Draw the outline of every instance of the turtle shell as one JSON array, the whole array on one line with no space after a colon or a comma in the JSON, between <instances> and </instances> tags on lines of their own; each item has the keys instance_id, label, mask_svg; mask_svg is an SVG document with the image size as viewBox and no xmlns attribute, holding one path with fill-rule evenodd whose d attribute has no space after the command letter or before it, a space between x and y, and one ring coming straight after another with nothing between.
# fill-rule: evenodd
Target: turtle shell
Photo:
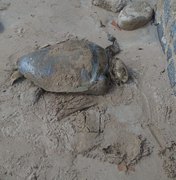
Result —
<instances>
[{"instance_id":1,"label":"turtle shell","mask_svg":"<svg viewBox=\"0 0 176 180\"><path fill-rule=\"evenodd\" d=\"M105 49L93 43L86 40L68 40L36 51L24 56L19 59L18 64L18 68L20 73L33 82L38 86L47 91L53 92L68 93L78 93L97 94L101 94L105 93L108 87L107 79L106 75L108 71L108 58Z\"/></svg>"}]
</instances>

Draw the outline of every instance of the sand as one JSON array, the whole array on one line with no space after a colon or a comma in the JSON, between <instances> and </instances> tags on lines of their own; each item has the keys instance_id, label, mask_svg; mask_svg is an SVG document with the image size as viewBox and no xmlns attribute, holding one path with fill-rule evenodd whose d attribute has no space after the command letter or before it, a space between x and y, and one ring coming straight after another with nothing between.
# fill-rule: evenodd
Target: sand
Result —
<instances>
[{"instance_id":1,"label":"sand","mask_svg":"<svg viewBox=\"0 0 176 180\"><path fill-rule=\"evenodd\" d=\"M0 179L5 180L44 180L74 180L105 180L109 179L114 180L120 179L127 180L165 180L175 177L175 162L174 158L175 154L176 129L175 114L176 101L170 86L166 68L166 61L159 43L155 26L151 24L134 31L124 31L112 25L113 19L117 18L115 14L91 5L91 0L29 0L8 0L6 8L0 8L1 25L0 44L1 49L0 58ZM122 51L118 56L127 65L131 78L127 84L120 86L114 86L105 96L61 95L54 93L47 93L41 94L39 89L29 81L23 79L12 86L9 81L17 60L21 56L47 44L54 44L64 40L71 34L94 42L105 48L110 43L107 38L107 33L113 34L117 38ZM152 0L150 4L156 4Z\"/></svg>"}]
</instances>

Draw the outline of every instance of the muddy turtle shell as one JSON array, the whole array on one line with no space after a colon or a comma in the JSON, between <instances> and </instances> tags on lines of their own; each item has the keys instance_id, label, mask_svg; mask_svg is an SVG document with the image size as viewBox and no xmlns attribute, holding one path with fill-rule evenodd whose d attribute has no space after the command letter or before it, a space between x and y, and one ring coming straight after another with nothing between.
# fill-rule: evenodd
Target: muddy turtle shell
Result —
<instances>
[{"instance_id":1,"label":"muddy turtle shell","mask_svg":"<svg viewBox=\"0 0 176 180\"><path fill-rule=\"evenodd\" d=\"M108 87L107 83L107 79L106 75L108 71L108 58L105 49L93 43L86 40L77 40L68 40L36 51L24 56L19 59L18 64L18 68L20 73L33 82L38 86L47 91L53 92L68 93L78 93L97 94L101 94L105 93Z\"/></svg>"}]
</instances>

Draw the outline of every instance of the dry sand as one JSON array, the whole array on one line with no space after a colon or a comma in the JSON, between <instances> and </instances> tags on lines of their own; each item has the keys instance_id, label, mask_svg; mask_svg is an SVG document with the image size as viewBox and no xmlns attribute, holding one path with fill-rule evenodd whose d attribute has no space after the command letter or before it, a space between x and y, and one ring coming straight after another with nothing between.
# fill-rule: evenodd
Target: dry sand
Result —
<instances>
[{"instance_id":1,"label":"dry sand","mask_svg":"<svg viewBox=\"0 0 176 180\"><path fill-rule=\"evenodd\" d=\"M170 88L166 70L166 61L161 49L158 39L155 26L150 24L140 29L133 31L122 31L110 24L116 15L96 7L91 7L91 0L14 0L10 1L0 1L0 45L1 49L0 58L0 180L7 180L78 180L118 180L166 180L176 175L175 159L176 153L175 143L176 139L176 127L175 114L176 100ZM112 88L106 96L85 96L61 95L50 93L44 93L37 102L35 97L41 93L37 87L27 80L20 81L13 86L10 85L10 76L18 57L46 44L54 44L63 40L71 34L90 40L104 47L110 44L107 39L107 31L117 38L122 50L119 56L128 67L131 77L130 81L123 86ZM106 26L102 28L100 21ZM152 5L156 3L151 0Z\"/></svg>"}]
</instances>

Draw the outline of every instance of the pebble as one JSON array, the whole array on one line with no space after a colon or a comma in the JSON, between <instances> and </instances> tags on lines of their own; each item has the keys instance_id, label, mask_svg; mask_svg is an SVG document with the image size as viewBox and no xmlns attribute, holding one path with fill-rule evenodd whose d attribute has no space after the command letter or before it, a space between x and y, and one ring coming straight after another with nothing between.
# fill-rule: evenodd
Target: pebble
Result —
<instances>
[{"instance_id":1,"label":"pebble","mask_svg":"<svg viewBox=\"0 0 176 180\"><path fill-rule=\"evenodd\" d=\"M147 2L142 1L140 2L134 2L129 4L125 7L124 8L119 14L117 22L120 28L126 30L134 30L139 28L143 26L149 22L152 19L153 15L153 10Z\"/></svg>"}]
</instances>

